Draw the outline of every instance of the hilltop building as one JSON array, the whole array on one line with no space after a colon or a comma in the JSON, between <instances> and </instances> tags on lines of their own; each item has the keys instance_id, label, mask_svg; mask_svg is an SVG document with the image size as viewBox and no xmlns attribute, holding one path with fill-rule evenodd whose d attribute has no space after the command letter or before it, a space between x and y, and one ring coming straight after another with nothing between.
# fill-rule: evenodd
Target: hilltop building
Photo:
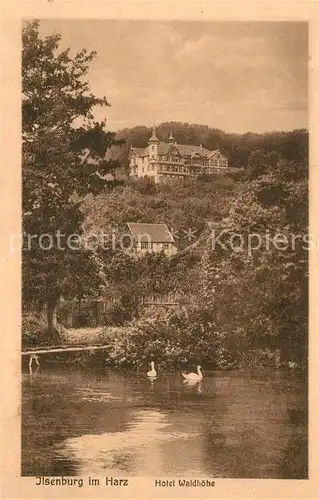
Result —
<instances>
[{"instance_id":1,"label":"hilltop building","mask_svg":"<svg viewBox=\"0 0 319 500\"><path fill-rule=\"evenodd\" d=\"M131 222L127 224L135 248L131 249L137 254L143 255L148 252L159 253L163 251L167 256L171 256L177 254L177 248L173 236L165 223L133 223Z\"/></svg>"},{"instance_id":2,"label":"hilltop building","mask_svg":"<svg viewBox=\"0 0 319 500\"><path fill-rule=\"evenodd\" d=\"M182 145L177 143L173 136L172 129L167 142L162 142L157 138L155 125L153 131L146 148L137 148L131 147L129 155L129 161L131 176L135 178L148 177L152 178L157 183L178 178L195 177L203 173L210 174L217 172L224 172L228 170L228 159L218 150L210 151L202 146L188 145Z\"/></svg>"}]
</instances>

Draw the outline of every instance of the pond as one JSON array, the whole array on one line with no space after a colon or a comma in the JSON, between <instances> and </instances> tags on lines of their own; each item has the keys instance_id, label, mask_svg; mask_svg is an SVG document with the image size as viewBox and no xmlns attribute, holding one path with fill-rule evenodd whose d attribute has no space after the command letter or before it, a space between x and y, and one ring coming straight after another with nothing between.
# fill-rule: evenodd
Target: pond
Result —
<instances>
[{"instance_id":1,"label":"pond","mask_svg":"<svg viewBox=\"0 0 319 500\"><path fill-rule=\"evenodd\" d=\"M53 367L45 366L32 375L24 373L22 379L22 476L110 475L122 477L137 476L182 476L186 477L307 479L307 383L303 374L292 372L204 372L204 381L194 386L184 384L180 373L160 374L154 382L150 382L143 373L120 374L111 371L79 370L60 364Z\"/></svg>"}]
</instances>

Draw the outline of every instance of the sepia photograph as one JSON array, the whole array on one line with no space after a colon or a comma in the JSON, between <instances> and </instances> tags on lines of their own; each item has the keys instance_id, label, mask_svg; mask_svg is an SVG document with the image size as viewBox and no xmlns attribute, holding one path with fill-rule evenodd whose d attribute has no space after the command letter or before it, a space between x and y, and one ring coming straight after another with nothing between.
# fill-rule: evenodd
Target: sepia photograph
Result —
<instances>
[{"instance_id":1,"label":"sepia photograph","mask_svg":"<svg viewBox=\"0 0 319 500\"><path fill-rule=\"evenodd\" d=\"M184 20L60 19L51 18L25 19L21 25L22 234L10 235L10 253L21 252L21 477L33 477L37 486L82 486L103 479L105 487L127 487L133 477L148 477L160 494L176 486L193 488L198 495L212 493L217 478L308 480L308 254L317 247L318 239L308 229L309 134L308 103L309 24L302 22Z\"/></svg>"}]
</instances>

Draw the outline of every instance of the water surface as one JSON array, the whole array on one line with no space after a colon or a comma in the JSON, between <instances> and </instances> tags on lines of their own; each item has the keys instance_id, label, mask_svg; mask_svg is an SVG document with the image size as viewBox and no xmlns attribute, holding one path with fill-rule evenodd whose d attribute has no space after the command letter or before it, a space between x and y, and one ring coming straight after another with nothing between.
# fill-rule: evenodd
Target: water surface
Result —
<instances>
[{"instance_id":1,"label":"water surface","mask_svg":"<svg viewBox=\"0 0 319 500\"><path fill-rule=\"evenodd\" d=\"M206 373L203 382L192 387L183 384L180 374L163 374L151 384L144 375L72 370L65 366L42 368L35 374L24 373L22 383L22 475L104 475L126 477L134 475L159 477L170 476L199 477L307 479L307 386L302 376L296 373L268 372L255 373L227 372Z\"/></svg>"}]
</instances>

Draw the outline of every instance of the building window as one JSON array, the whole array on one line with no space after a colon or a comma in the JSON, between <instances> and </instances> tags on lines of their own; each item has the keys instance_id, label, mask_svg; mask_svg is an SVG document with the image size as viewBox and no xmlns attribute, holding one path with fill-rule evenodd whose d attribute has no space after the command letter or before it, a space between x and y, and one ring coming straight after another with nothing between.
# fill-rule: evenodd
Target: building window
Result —
<instances>
[{"instance_id":1,"label":"building window","mask_svg":"<svg viewBox=\"0 0 319 500\"><path fill-rule=\"evenodd\" d=\"M163 243L163 248L164 250L168 250L169 248L169 243Z\"/></svg>"},{"instance_id":2,"label":"building window","mask_svg":"<svg viewBox=\"0 0 319 500\"><path fill-rule=\"evenodd\" d=\"M148 242L144 241L142 241L141 244L141 249L148 249Z\"/></svg>"}]
</instances>

